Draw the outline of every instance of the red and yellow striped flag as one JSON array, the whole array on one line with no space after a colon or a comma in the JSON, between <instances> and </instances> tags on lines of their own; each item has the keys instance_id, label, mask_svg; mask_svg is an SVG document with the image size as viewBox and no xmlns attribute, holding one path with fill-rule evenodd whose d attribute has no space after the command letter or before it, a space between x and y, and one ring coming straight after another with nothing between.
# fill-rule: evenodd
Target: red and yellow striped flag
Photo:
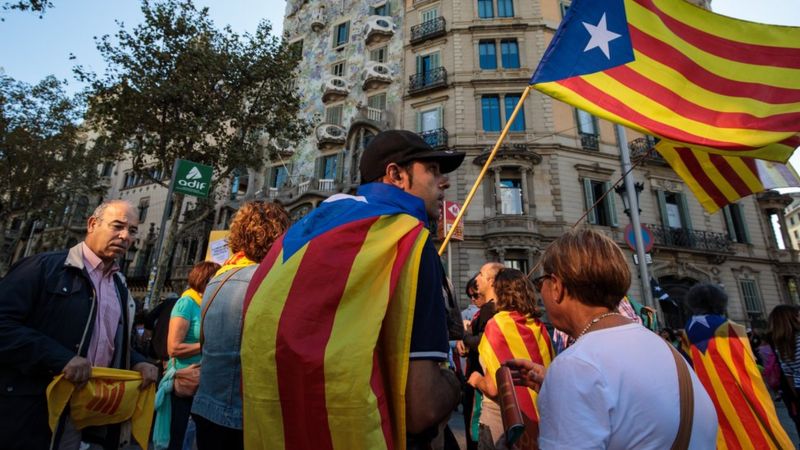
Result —
<instances>
[{"instance_id":1,"label":"red and yellow striped flag","mask_svg":"<svg viewBox=\"0 0 800 450\"><path fill-rule=\"evenodd\" d=\"M717 449L741 449L778 450L795 448L779 421L772 399L762 379L743 327L727 320L721 316L695 316L688 326L684 338L694 370L714 403L719 421L719 429L717 439Z\"/></svg>"},{"instance_id":2,"label":"red and yellow striped flag","mask_svg":"<svg viewBox=\"0 0 800 450\"><path fill-rule=\"evenodd\" d=\"M495 381L496 373L502 363L511 359L520 358L528 359L546 367L550 364L554 356L554 352L551 340L545 326L540 320L523 315L515 311L500 311L488 322L478 348L481 361L486 368L485 375ZM519 448L536 448L535 443L538 436L538 426L539 418L536 401L538 395L537 391L516 385L515 389L518 402L526 422L526 431L518 443Z\"/></svg>"},{"instance_id":3,"label":"red and yellow striped flag","mask_svg":"<svg viewBox=\"0 0 800 450\"><path fill-rule=\"evenodd\" d=\"M800 186L800 178L791 165L745 157L716 155L696 148L665 141L657 143L656 149L667 161L675 172L679 175L691 190L708 213L713 213L728 204L755 193L775 188Z\"/></svg>"},{"instance_id":4,"label":"red and yellow striped flag","mask_svg":"<svg viewBox=\"0 0 800 450\"><path fill-rule=\"evenodd\" d=\"M668 0L574 0L531 80L536 89L590 113L651 135L678 142L702 146L718 154L755 157L786 163L795 147L769 145L785 141L800 132L800 28L752 23L715 14L684 1Z\"/></svg>"},{"instance_id":5,"label":"red and yellow striped flag","mask_svg":"<svg viewBox=\"0 0 800 450\"><path fill-rule=\"evenodd\" d=\"M300 245L291 244L286 236L275 244L258 269L249 287L246 299L241 350L245 449L405 449L405 389L409 358L410 340L421 251L429 234L419 219L407 214L359 216L353 212L375 207L357 201L348 201L349 206L324 215L340 222L322 232L302 221L296 227L305 229L294 234L302 240Z\"/></svg>"}]
</instances>

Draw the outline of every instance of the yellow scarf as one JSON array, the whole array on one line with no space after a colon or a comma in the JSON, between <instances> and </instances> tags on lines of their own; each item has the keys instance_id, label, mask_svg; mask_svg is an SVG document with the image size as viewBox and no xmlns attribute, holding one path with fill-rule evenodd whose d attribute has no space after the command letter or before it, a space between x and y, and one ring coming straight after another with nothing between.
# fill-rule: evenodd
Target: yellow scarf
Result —
<instances>
[{"instance_id":1,"label":"yellow scarf","mask_svg":"<svg viewBox=\"0 0 800 450\"><path fill-rule=\"evenodd\" d=\"M230 270L238 267L242 267L252 265L257 263L246 257L243 251L240 251L235 254L225 261L221 268L216 272L215 277L220 275Z\"/></svg>"},{"instance_id":2,"label":"yellow scarf","mask_svg":"<svg viewBox=\"0 0 800 450\"><path fill-rule=\"evenodd\" d=\"M202 294L191 288L189 288L181 294L181 297L189 296L198 306L200 306L202 301Z\"/></svg>"},{"instance_id":3,"label":"yellow scarf","mask_svg":"<svg viewBox=\"0 0 800 450\"><path fill-rule=\"evenodd\" d=\"M93 367L90 379L84 388L76 390L74 384L63 378L63 374L57 375L47 388L46 393L49 415L49 424L54 433L60 417L68 402L70 406L70 416L77 429L82 429L88 426L96 426L120 423L130 420L133 436L142 448L147 448L154 411L155 393L155 384L151 384L147 389L139 390L142 380L141 374L135 371L97 367Z\"/></svg>"}]
</instances>

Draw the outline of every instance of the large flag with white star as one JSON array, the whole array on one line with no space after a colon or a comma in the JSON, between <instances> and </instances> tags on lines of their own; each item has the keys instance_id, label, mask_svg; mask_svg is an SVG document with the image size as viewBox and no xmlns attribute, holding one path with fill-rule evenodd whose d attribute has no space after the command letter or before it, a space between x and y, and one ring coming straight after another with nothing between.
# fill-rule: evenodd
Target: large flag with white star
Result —
<instances>
[{"instance_id":1,"label":"large flag with white star","mask_svg":"<svg viewBox=\"0 0 800 450\"><path fill-rule=\"evenodd\" d=\"M718 15L681 0L574 0L531 80L535 89L603 118L663 139L689 144L706 151L724 155L757 157L785 163L800 141L797 136L800 131L800 28L752 23Z\"/></svg>"},{"instance_id":2,"label":"large flag with white star","mask_svg":"<svg viewBox=\"0 0 800 450\"><path fill-rule=\"evenodd\" d=\"M688 357L698 378L706 389L714 404L719 422L717 441L717 449L779 450L794 448L777 415L775 407L758 368L744 328L718 315L698 315L689 321L682 336L683 350Z\"/></svg>"}]
</instances>

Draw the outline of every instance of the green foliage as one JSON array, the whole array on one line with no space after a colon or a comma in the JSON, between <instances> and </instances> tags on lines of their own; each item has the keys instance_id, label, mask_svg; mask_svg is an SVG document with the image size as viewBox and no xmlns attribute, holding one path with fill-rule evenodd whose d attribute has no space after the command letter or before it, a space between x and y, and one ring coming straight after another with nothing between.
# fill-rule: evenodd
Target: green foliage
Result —
<instances>
[{"instance_id":1,"label":"green foliage","mask_svg":"<svg viewBox=\"0 0 800 450\"><path fill-rule=\"evenodd\" d=\"M2 3L2 9L6 11L11 10L38 12L39 14L39 18L42 18L47 9L53 7L52 1L48 0L19 0L15 1L7 2ZM0 21L5 21L1 17Z\"/></svg>"}]
</instances>

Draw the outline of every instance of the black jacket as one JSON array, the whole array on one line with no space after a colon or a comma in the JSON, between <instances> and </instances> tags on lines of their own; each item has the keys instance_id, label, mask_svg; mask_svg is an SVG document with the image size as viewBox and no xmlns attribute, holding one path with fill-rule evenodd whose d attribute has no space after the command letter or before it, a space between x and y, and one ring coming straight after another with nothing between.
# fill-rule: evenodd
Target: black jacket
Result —
<instances>
[{"instance_id":1,"label":"black jacket","mask_svg":"<svg viewBox=\"0 0 800 450\"><path fill-rule=\"evenodd\" d=\"M47 448L50 442L45 396L46 387L74 355L86 356L91 338L97 311L94 288L84 267L81 243L67 251L44 253L27 258L14 265L4 279L0 280L0 441L5 448ZM114 279L121 302L121 324L118 328L112 367L128 368L146 359L130 349L130 327L135 305L121 275L115 274ZM23 427L28 433L19 429L22 422L31 425ZM42 432L48 445L43 447Z\"/></svg>"}]
</instances>

